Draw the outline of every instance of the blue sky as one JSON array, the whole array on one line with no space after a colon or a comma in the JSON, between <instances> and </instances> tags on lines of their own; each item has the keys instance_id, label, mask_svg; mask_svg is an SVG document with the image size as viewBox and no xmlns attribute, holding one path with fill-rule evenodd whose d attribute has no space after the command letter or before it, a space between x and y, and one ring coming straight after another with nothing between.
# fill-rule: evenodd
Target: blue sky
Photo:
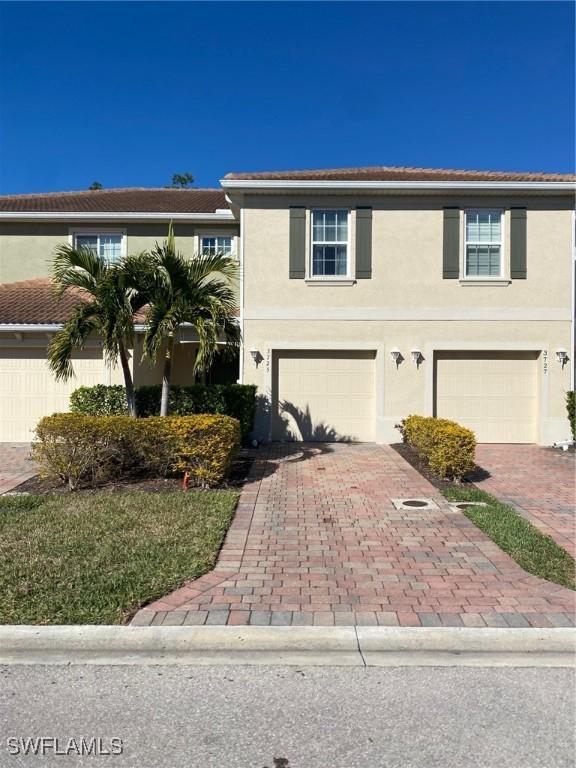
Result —
<instances>
[{"instance_id":1,"label":"blue sky","mask_svg":"<svg viewBox=\"0 0 576 768\"><path fill-rule=\"evenodd\" d=\"M84 189L95 179L105 186L164 186L175 172L193 172L197 186L213 186L226 171L377 165L398 165L570 172L574 166L574 4L566 2L403 2L397 3L295 2L224 3L0 2L0 193Z\"/></svg>"}]
</instances>

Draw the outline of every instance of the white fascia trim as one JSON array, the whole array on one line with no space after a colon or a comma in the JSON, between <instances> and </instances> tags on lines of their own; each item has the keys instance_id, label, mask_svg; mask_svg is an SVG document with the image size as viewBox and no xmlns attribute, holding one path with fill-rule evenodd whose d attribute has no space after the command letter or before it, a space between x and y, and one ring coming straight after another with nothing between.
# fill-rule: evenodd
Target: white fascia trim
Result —
<instances>
[{"instance_id":1,"label":"white fascia trim","mask_svg":"<svg viewBox=\"0 0 576 768\"><path fill-rule=\"evenodd\" d=\"M61 330L64 324L57 324L53 323L51 324L0 324L0 332L55 332Z\"/></svg>"},{"instance_id":2,"label":"white fascia trim","mask_svg":"<svg viewBox=\"0 0 576 768\"><path fill-rule=\"evenodd\" d=\"M98 221L109 221L158 222L174 221L215 223L220 222L237 222L232 211L221 210L215 213L172 213L98 212L0 212L0 220L17 221L81 221L85 222Z\"/></svg>"},{"instance_id":3,"label":"white fascia trim","mask_svg":"<svg viewBox=\"0 0 576 768\"><path fill-rule=\"evenodd\" d=\"M8 324L0 324L0 332L55 332L60 330L64 327L62 323L40 324ZM140 323L136 323L133 330L137 333L144 333L147 329L147 325ZM185 329L193 326L189 323L183 323L180 327Z\"/></svg>"},{"instance_id":4,"label":"white fascia trim","mask_svg":"<svg viewBox=\"0 0 576 768\"><path fill-rule=\"evenodd\" d=\"M299 180L231 180L223 179L219 182L224 189L248 191L254 192L268 190L327 190L331 189L356 190L449 190L454 189L458 190L555 191L569 192L576 191L576 182L514 182L506 181L502 182L492 181L487 182L475 181L343 181Z\"/></svg>"}]
</instances>

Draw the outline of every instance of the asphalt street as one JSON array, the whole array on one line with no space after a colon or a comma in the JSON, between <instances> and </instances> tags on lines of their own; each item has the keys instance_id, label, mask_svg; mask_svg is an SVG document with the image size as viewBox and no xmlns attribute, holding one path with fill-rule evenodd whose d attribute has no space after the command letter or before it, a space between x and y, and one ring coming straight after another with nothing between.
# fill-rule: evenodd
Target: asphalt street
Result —
<instances>
[{"instance_id":1,"label":"asphalt street","mask_svg":"<svg viewBox=\"0 0 576 768\"><path fill-rule=\"evenodd\" d=\"M115 768L571 768L576 764L574 670L539 668L363 668L319 667L60 666L0 666L0 768L60 768L85 766Z\"/></svg>"}]
</instances>

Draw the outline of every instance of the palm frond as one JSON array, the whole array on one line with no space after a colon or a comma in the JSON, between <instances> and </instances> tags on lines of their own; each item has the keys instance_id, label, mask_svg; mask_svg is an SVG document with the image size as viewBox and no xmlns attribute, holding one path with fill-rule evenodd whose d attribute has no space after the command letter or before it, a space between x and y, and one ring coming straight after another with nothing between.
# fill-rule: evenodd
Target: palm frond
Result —
<instances>
[{"instance_id":1,"label":"palm frond","mask_svg":"<svg viewBox=\"0 0 576 768\"><path fill-rule=\"evenodd\" d=\"M145 299L147 310L143 357L155 361L167 338L175 335L180 325L188 323L195 329L199 340L199 349L195 366L196 370L204 369L209 366L222 340L229 342L232 352L239 347L240 330L235 318L238 302L234 284L238 277L238 266L235 260L222 254L198 256L192 259L185 258L176 248L173 228L171 224L166 241L161 244L157 243L150 253L141 255L125 262L128 283L136 288L141 301Z\"/></svg>"},{"instance_id":2,"label":"palm frond","mask_svg":"<svg viewBox=\"0 0 576 768\"><path fill-rule=\"evenodd\" d=\"M80 288L93 295L97 292L98 283L108 269L106 261L101 257L94 253L92 249L85 247L74 247L68 244L60 244L55 249L55 253L52 265L52 281L57 295L60 295L70 288Z\"/></svg>"},{"instance_id":3,"label":"palm frond","mask_svg":"<svg viewBox=\"0 0 576 768\"><path fill-rule=\"evenodd\" d=\"M58 380L66 381L74 375L72 360L74 350L83 348L89 335L100 328L100 319L97 306L93 304L81 304L76 307L71 316L62 329L55 334L48 347L48 364Z\"/></svg>"}]
</instances>

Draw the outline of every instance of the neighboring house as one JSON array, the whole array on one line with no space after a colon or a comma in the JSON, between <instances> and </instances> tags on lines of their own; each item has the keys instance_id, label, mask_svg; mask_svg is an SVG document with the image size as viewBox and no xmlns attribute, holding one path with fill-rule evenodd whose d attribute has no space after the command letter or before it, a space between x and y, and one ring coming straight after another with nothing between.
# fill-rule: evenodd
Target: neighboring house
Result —
<instances>
[{"instance_id":1,"label":"neighboring house","mask_svg":"<svg viewBox=\"0 0 576 768\"><path fill-rule=\"evenodd\" d=\"M46 363L46 351L49 340L67 318L75 299L66 295L59 303L55 302L48 276L55 245L66 242L91 246L112 262L125 254L149 250L167 237L169 222L173 222L178 249L190 257L202 251L222 251L237 255L239 226L221 190L181 189L121 189L0 197L0 441L27 442L38 419L45 414L68 409L69 394L80 385L123 383L121 370L104 365L101 347L96 339L74 358L75 377L66 383L56 382ZM192 368L197 346L190 331L182 330L174 357L173 381L176 385L194 383ZM138 332L132 359L135 386L161 383L160 364L154 368L142 362L141 327L137 327ZM216 363L208 380L236 380L238 367Z\"/></svg>"},{"instance_id":2,"label":"neighboring house","mask_svg":"<svg viewBox=\"0 0 576 768\"><path fill-rule=\"evenodd\" d=\"M457 420L475 430L480 442L551 442L569 437L564 400L566 390L573 386L574 242L574 198L576 175L504 173L391 168L227 175L220 190L123 190L0 197L0 321L0 440L27 440L38 416L66 407L69 392L79 384L121 380L117 371L105 371L97 343L78 356L76 382L56 385L44 363L47 338L65 317L65 306L52 304L46 277L54 244L70 239L92 245L111 258L144 250L165 237L168 221L174 221L178 246L191 256L203 248L231 248L242 264L239 305L244 341L239 380L259 385L259 410L255 432L258 439L348 439L394 443L400 437L394 425L410 413L432 414ZM178 349L177 382L190 381L194 349L192 337ZM159 381L159 373L139 364L140 348L134 350L135 384Z\"/></svg>"}]
</instances>

